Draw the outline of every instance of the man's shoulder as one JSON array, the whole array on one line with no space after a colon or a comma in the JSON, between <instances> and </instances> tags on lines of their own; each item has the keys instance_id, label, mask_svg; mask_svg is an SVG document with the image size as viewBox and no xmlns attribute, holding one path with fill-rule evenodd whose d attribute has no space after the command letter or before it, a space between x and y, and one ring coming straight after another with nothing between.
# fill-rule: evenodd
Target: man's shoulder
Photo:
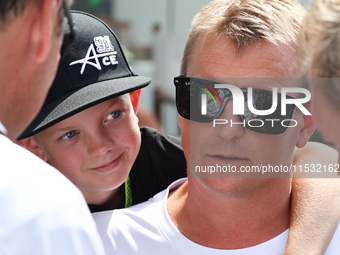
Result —
<instances>
[{"instance_id":1,"label":"man's shoulder","mask_svg":"<svg viewBox=\"0 0 340 255\"><path fill-rule=\"evenodd\" d=\"M53 194L61 194L66 193L70 190L77 190L73 184L63 175L57 170L27 150L14 143L4 136L0 135L0 172L1 176L0 181L0 187L15 187L15 185L23 185L31 188L25 192L34 191L38 190L41 195L44 195L41 189L46 188L46 192L54 188L58 188L59 192L53 192ZM63 192L64 188L68 191ZM61 183L64 186L60 186Z\"/></svg>"},{"instance_id":2,"label":"man's shoulder","mask_svg":"<svg viewBox=\"0 0 340 255\"><path fill-rule=\"evenodd\" d=\"M133 227L138 225L134 225L134 223L138 222L143 219L143 224L153 222L154 206L161 201L166 199L168 192L167 190L163 190L145 202L132 206L128 208L111 210L112 211L105 211L92 214L95 221L99 229L105 229L110 228L110 230L117 229L120 231L127 228L120 228L119 226L131 225L133 229ZM112 228L108 226L112 226Z\"/></svg>"},{"instance_id":3,"label":"man's shoulder","mask_svg":"<svg viewBox=\"0 0 340 255\"><path fill-rule=\"evenodd\" d=\"M154 206L159 205L159 209L162 209L162 205L165 209L167 199L170 192L175 190L181 186L187 179L188 178L184 178L177 180L170 184L165 190L161 191L145 202L126 208L122 209L118 209L111 211L114 220L125 215L132 218L144 218L144 215L148 214L151 210L154 210ZM100 212L97 217L96 215L98 214L92 214L96 217L93 218L100 217L99 214L103 214L106 212Z\"/></svg>"},{"instance_id":4,"label":"man's shoulder","mask_svg":"<svg viewBox=\"0 0 340 255\"><path fill-rule=\"evenodd\" d=\"M157 239L157 243L161 242L162 238L155 217L155 205L158 201L153 197L147 201L124 209L117 209L110 211L106 211L92 214L104 247L106 254L138 254L137 250L134 251L135 248L141 249L144 244L151 244L154 242L150 242L152 236Z\"/></svg>"},{"instance_id":5,"label":"man's shoulder","mask_svg":"<svg viewBox=\"0 0 340 255\"><path fill-rule=\"evenodd\" d=\"M161 222L164 222L163 218L167 218L166 202L170 190L178 188L186 179L184 178L173 183L165 190L161 191L152 198L145 202L128 208L102 212L93 214L93 217L107 253L118 252L118 254L135 254L134 248L137 243L139 248L146 251L148 245L158 245L161 250L163 248L160 244L164 243L163 227L167 227Z\"/></svg>"},{"instance_id":6,"label":"man's shoulder","mask_svg":"<svg viewBox=\"0 0 340 255\"><path fill-rule=\"evenodd\" d=\"M15 144L5 137L0 134L0 203L4 209L0 211L0 215L12 212L20 212L21 216L25 215L28 218L33 218L41 214L56 210L59 208L66 210L68 206L75 208L79 205L85 204L84 199L78 189L65 177L57 170L41 160L37 157L28 151ZM18 219L24 220L25 216ZM15 217L15 213L11 215Z\"/></svg>"},{"instance_id":7,"label":"man's shoulder","mask_svg":"<svg viewBox=\"0 0 340 255\"><path fill-rule=\"evenodd\" d=\"M30 252L36 254L45 254L47 250L52 250L54 254L89 254L103 254L101 244L94 223L86 205L84 198L78 189L65 177L57 170L50 166L28 151L15 144L0 134L0 202L1 206L0 215L0 234L1 238L0 245L0 254L5 250L9 254L26 254Z\"/></svg>"}]
</instances>

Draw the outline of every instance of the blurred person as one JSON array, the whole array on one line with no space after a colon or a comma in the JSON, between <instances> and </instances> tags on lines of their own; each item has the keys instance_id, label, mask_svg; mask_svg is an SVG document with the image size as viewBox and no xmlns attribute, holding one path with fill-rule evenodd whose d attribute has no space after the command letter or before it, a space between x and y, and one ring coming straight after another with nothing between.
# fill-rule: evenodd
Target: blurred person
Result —
<instances>
[{"instance_id":1,"label":"blurred person","mask_svg":"<svg viewBox=\"0 0 340 255\"><path fill-rule=\"evenodd\" d=\"M340 0L316 0L311 6L307 13L306 17L304 21L300 38L301 48L299 52L305 71L311 74L312 80L313 115L318 129L326 141L335 146L338 150L340 147L340 136L338 123L340 125L340 45Z\"/></svg>"},{"instance_id":2,"label":"blurred person","mask_svg":"<svg viewBox=\"0 0 340 255\"><path fill-rule=\"evenodd\" d=\"M0 202L2 206L0 214L0 254L22 255L27 254L70 254L89 254L93 255L104 254L103 248L95 226L82 195L72 183L55 169L11 141L4 133L13 139L17 138L35 116L42 105L54 77L60 57L60 53L72 39L73 34L73 26L69 13L71 1L51 0L0 0L0 43L1 49L0 60L0 117L1 125L0 146ZM68 19L69 33L63 35L64 16Z\"/></svg>"},{"instance_id":3,"label":"blurred person","mask_svg":"<svg viewBox=\"0 0 340 255\"><path fill-rule=\"evenodd\" d=\"M307 207L295 219L289 210L292 204L292 214L296 213L295 201L291 199L291 179L287 178L257 179L243 178L190 178L186 180L179 180L147 202L127 209L93 214L108 254L156 254L160 249L165 254L283 254L287 240L296 245L293 249L286 250L284 254L324 254L324 247L328 248L325 254L338 254L340 250L339 244L335 241L340 237L339 229L335 234L329 246L328 236L334 233L328 226L338 224L339 204L330 204L335 193L330 192L325 211L320 204L320 193L326 185L331 185L335 190L337 182L325 180L312 181L302 180L302 186L312 189L319 183L322 188L311 197ZM197 95L184 88L195 82L213 84L220 78L290 78L299 76L294 63L294 54L293 47L296 42L296 35L305 10L295 1L272 1L268 2L248 1L219 1L212 2L203 8L194 19L185 48L180 77L174 78L177 89L177 105L180 114L179 121L182 132L183 147L190 172L190 165L213 165L217 163L231 165L287 164L298 163L293 158L295 146L304 147L314 129L311 117L305 116L297 109L291 109L291 113L298 121L297 127L274 134L270 130L223 126L212 129L212 123L199 123L203 121L190 118L192 109L182 109L178 102L187 102L189 97ZM231 101L219 114L230 117L235 121L240 120L231 114ZM254 84L257 93L267 93L261 91L270 89L274 84ZM288 237L288 226L291 232L296 231L293 238ZM294 224L300 227L300 231L295 228ZM206 81L206 77L214 81ZM323 219L322 223L317 220Z\"/></svg>"},{"instance_id":4,"label":"blurred person","mask_svg":"<svg viewBox=\"0 0 340 255\"><path fill-rule=\"evenodd\" d=\"M297 53L298 59L302 68L302 72L309 74L311 76L313 117L318 130L326 142L338 149L340 148L340 136L338 124L340 124L340 79L339 65L340 55L340 0L315 0L310 7L304 20L299 37L299 45ZM334 200L329 203L339 204L339 196L334 194ZM331 225L328 224L330 229L336 229L335 224ZM331 234L327 238L331 240ZM338 156L338 162L340 165L340 160Z\"/></svg>"}]
</instances>

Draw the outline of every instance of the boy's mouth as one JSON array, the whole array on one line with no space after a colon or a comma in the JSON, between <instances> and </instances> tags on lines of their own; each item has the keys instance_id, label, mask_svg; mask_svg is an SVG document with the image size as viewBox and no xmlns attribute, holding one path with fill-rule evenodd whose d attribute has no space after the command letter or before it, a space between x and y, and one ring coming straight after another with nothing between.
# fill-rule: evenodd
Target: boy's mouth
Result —
<instances>
[{"instance_id":1,"label":"boy's mouth","mask_svg":"<svg viewBox=\"0 0 340 255\"><path fill-rule=\"evenodd\" d=\"M119 164L121 160L122 156L122 154L114 160L110 162L94 168L90 168L90 170L98 172L107 172L117 167Z\"/></svg>"}]
</instances>

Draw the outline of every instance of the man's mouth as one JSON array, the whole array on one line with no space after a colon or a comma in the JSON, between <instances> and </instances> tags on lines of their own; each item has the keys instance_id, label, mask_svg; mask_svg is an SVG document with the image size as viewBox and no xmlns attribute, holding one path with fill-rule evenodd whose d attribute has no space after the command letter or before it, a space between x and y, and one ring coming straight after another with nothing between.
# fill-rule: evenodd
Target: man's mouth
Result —
<instances>
[{"instance_id":1,"label":"man's mouth","mask_svg":"<svg viewBox=\"0 0 340 255\"><path fill-rule=\"evenodd\" d=\"M217 155L208 155L210 156L219 158L224 159L239 160L246 160L246 158L239 157L235 156L231 156Z\"/></svg>"},{"instance_id":2,"label":"man's mouth","mask_svg":"<svg viewBox=\"0 0 340 255\"><path fill-rule=\"evenodd\" d=\"M230 157L226 156L228 157L224 156L218 155L216 156L219 157L229 159L242 159L238 157Z\"/></svg>"},{"instance_id":3,"label":"man's mouth","mask_svg":"<svg viewBox=\"0 0 340 255\"><path fill-rule=\"evenodd\" d=\"M236 155L230 155L212 154L208 154L208 157L215 162L221 165L244 165L249 164L249 159L245 157Z\"/></svg>"}]
</instances>

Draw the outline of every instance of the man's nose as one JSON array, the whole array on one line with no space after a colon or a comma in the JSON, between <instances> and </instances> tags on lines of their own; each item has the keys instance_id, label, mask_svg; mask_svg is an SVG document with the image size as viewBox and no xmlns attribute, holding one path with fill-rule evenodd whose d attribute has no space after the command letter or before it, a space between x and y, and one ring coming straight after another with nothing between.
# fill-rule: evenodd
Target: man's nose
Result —
<instances>
[{"instance_id":1,"label":"man's nose","mask_svg":"<svg viewBox=\"0 0 340 255\"><path fill-rule=\"evenodd\" d=\"M224 120L220 122L224 124L216 124L214 128L222 138L232 140L230 139L237 138L241 136L242 136L244 132L245 120L240 120L242 119L238 115L234 115L233 112L233 99L230 99L227 103L221 114L218 118L219 119Z\"/></svg>"}]
</instances>

